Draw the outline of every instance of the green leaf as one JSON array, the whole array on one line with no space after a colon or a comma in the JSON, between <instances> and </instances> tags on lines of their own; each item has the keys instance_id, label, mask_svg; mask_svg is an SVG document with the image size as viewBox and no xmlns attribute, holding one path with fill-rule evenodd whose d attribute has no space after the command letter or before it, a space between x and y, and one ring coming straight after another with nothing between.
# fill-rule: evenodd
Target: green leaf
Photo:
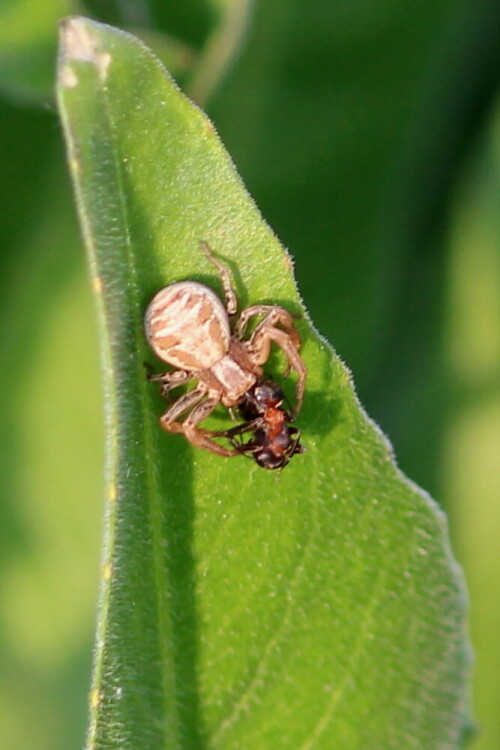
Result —
<instances>
[{"instance_id":1,"label":"green leaf","mask_svg":"<svg viewBox=\"0 0 500 750\"><path fill-rule=\"evenodd\" d=\"M348 371L304 316L298 324L304 343L301 352L310 370L305 402L298 419L307 453L294 459L279 477L242 458L225 459L190 447L182 437L162 433L157 421L163 405L144 375L143 360L153 361L144 339L142 317L152 294L163 285L181 279L197 279L221 291L217 274L199 251L198 240L205 239L232 270L241 306L273 301L302 312L288 257L250 199L208 119L182 95L154 56L130 35L79 17L64 23L58 77L58 95L81 222L99 311L107 404L107 525L91 709L90 748L260 748L395 748L456 748L467 724L468 649L464 633L464 597L461 577L450 553L444 519L430 498L404 478L395 466L390 446L359 406ZM268 373L278 379L280 364L273 357ZM222 409L217 423L229 423Z\"/></svg>"}]
</instances>

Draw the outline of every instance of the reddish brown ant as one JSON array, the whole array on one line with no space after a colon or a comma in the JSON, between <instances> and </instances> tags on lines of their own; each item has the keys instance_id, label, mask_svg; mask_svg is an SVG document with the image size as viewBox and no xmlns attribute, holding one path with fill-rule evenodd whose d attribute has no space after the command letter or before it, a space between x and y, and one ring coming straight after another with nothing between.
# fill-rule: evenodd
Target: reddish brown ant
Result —
<instances>
[{"instance_id":1,"label":"reddish brown ant","mask_svg":"<svg viewBox=\"0 0 500 750\"><path fill-rule=\"evenodd\" d=\"M283 408L285 396L280 387L272 381L258 381L244 395L238 405L239 413L246 422L219 434L228 438L230 443L239 454L252 456L257 464L264 468L271 470L284 468L295 454L304 452L305 448L299 441L301 432L294 426L289 424L293 418L290 412ZM248 442L241 442L240 438L245 433L253 433L253 437Z\"/></svg>"}]
</instances>

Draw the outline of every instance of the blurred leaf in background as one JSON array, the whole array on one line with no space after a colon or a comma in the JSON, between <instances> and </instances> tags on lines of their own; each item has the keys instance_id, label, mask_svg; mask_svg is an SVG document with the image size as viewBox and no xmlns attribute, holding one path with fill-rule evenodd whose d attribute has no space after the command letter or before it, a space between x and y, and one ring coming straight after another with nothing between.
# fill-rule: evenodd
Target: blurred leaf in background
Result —
<instances>
[{"instance_id":1,"label":"blurred leaf in background","mask_svg":"<svg viewBox=\"0 0 500 750\"><path fill-rule=\"evenodd\" d=\"M73 5L69 0L51 0L44 2L37 0L3 0L0 9L0 93L20 103L42 105L51 95L53 88L53 64L56 47L54 33L54 29L59 19L72 11Z\"/></svg>"},{"instance_id":2,"label":"blurred leaf in background","mask_svg":"<svg viewBox=\"0 0 500 750\"><path fill-rule=\"evenodd\" d=\"M500 746L500 726L498 710L500 659L498 636L500 629L500 608L497 593L499 580L500 486L499 458L500 454L500 221L500 117L497 109L465 164L455 191L450 226L447 276L445 356L451 385L450 406L446 427L441 481L456 543L456 550L467 571L471 601L471 633L476 649L475 695L479 733L475 748L489 750Z\"/></svg>"},{"instance_id":3,"label":"blurred leaf in background","mask_svg":"<svg viewBox=\"0 0 500 750\"><path fill-rule=\"evenodd\" d=\"M468 154L477 152L477 138L498 87L500 7L496 0L377 0L373 2L262 0L250 4L196 0L113 4L88 0L88 15L142 33L162 55L187 91L208 102L208 110L262 212L295 257L299 286L315 322L352 369L363 403L392 439L403 470L446 502L471 585L473 625L477 654L476 713L481 732L473 746L479 750L497 750L500 732L497 703L500 650L496 636L500 604L492 593L499 588L500 560L494 534L500 523L498 449L499 330L498 311L498 127L488 120L486 142L472 166L460 171ZM76 11L72 4L45 0L3 0L0 10L0 153L2 168L1 379L4 407L0 444L2 512L2 597L0 715L7 747L77 749L83 742L99 554L102 449L101 406L94 318L50 87L55 66L56 18ZM444 230L451 214L451 243ZM460 175L461 194L451 191Z\"/></svg>"}]
</instances>

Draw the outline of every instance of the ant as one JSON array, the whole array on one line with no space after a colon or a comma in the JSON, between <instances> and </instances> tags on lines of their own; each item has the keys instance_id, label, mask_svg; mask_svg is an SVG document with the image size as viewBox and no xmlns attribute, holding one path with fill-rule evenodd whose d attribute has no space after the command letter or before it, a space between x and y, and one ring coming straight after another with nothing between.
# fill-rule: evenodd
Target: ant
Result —
<instances>
[{"instance_id":1,"label":"ant","mask_svg":"<svg viewBox=\"0 0 500 750\"><path fill-rule=\"evenodd\" d=\"M238 405L238 411L246 422L233 428L221 432L220 436L228 438L233 448L240 454L252 456L257 464L264 468L271 470L280 469L287 465L294 455L305 452L305 448L300 442L300 431L295 427L289 424L293 418L289 411L283 408L285 396L280 387L272 381L257 381L244 395ZM245 433L253 433L252 439L243 443L240 438Z\"/></svg>"}]
</instances>

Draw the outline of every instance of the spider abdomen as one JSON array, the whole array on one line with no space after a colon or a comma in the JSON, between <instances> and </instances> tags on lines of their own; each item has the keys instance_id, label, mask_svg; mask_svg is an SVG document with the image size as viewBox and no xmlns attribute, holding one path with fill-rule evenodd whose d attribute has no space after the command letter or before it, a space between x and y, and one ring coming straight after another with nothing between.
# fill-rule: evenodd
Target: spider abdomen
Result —
<instances>
[{"instance_id":1,"label":"spider abdomen","mask_svg":"<svg viewBox=\"0 0 500 750\"><path fill-rule=\"evenodd\" d=\"M231 335L226 311L220 300L212 290L198 282L186 281L172 284L160 290L155 296L148 307L145 318L146 335L153 350L159 358L175 367L185 370L192 371L210 368L224 357L228 350Z\"/></svg>"}]
</instances>

